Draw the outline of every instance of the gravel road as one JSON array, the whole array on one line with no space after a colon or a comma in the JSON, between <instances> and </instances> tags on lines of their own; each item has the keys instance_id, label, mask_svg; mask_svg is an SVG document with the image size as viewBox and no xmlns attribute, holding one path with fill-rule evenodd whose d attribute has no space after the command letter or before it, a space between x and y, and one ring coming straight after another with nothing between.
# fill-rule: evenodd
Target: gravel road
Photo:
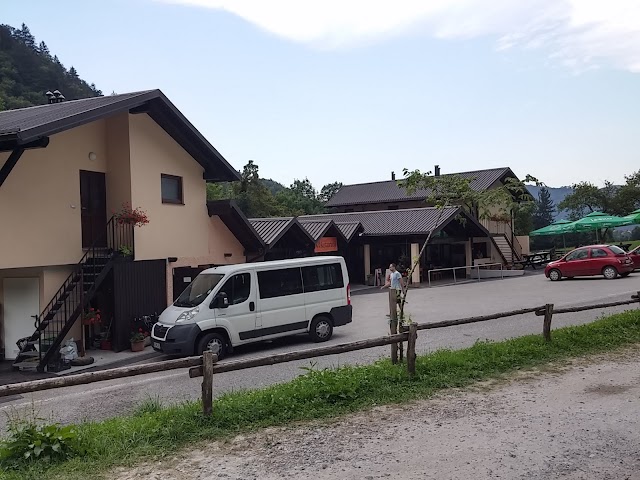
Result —
<instances>
[{"instance_id":1,"label":"gravel road","mask_svg":"<svg viewBox=\"0 0 640 480\"><path fill-rule=\"evenodd\" d=\"M179 480L224 478L230 480L312 479L317 480L349 479L368 480L389 478L416 479L551 479L640 479L640 439L637 434L640 424L640 362L637 349L621 355L604 357L545 372L523 372L506 384L502 381L482 384L470 390L449 392L434 398L400 407L382 407L331 422L307 424L286 428L273 428L225 442L216 442L195 446L159 463L144 465L133 470L119 469L115 474L122 480L146 479L157 480L169 478Z\"/></svg>"},{"instance_id":2,"label":"gravel road","mask_svg":"<svg viewBox=\"0 0 640 480\"><path fill-rule=\"evenodd\" d=\"M640 275L609 281L599 278L565 281L553 283L538 274L516 278L453 286L415 289L409 292L407 309L416 322L431 322L492 313L540 305L548 302L560 306L590 304L629 298L631 294L640 291ZM200 381L189 378L185 369L163 373L40 392L6 399L0 404L0 428L4 431L7 416L1 413L10 411L24 414L35 409L40 417L63 423L74 423L84 420L97 420L128 413L147 398L158 398L165 404L200 398ZM481 323L419 333L417 351L422 353L441 348L465 348L480 339L500 340L532 333L542 333L542 319L531 314ZM387 305L387 293L375 289L353 296L354 320L351 324L336 329L330 344L349 342L388 334ZM292 379L302 373L300 367L309 365L309 360L216 375L214 382L214 394L218 395L227 391L259 387ZM238 349L231 359L248 358L314 347L306 337L295 337ZM316 364L318 368L347 364L359 364L370 363L388 354L388 346L318 358ZM555 316L552 327L587 323L605 314L623 311L624 307Z\"/></svg>"}]
</instances>

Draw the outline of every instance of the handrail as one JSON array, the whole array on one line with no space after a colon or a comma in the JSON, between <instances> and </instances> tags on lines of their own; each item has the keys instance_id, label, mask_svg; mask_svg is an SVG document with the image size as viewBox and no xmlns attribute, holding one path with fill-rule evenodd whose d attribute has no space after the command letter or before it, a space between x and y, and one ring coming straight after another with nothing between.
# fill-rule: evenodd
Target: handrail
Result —
<instances>
[{"instance_id":1,"label":"handrail","mask_svg":"<svg viewBox=\"0 0 640 480\"><path fill-rule=\"evenodd\" d=\"M428 286L431 287L431 272L447 271L451 270L453 272L454 284L457 284L455 270L466 269L478 269L478 281L480 281L479 271L481 267L500 266L501 276L502 280L504 277L504 272L503 274L504 267L502 263L497 262L495 263L483 264L475 265L471 265L455 267L448 267L444 268L432 269L428 270L427 274L428 280Z\"/></svg>"},{"instance_id":2,"label":"handrail","mask_svg":"<svg viewBox=\"0 0 640 480\"><path fill-rule=\"evenodd\" d=\"M37 334L39 369L44 367L62 342L62 338L67 334L71 327L68 320L76 316L76 309L83 309L88 301L85 296L85 283L85 274L90 274L94 282L104 266L96 263L88 263L92 259L111 259L119 247L125 246L131 251L135 259L135 244L133 236L133 225L122 223L113 215L106 224L103 232L96 238L58 290L36 319L35 325L36 329L30 340L34 340ZM52 333L56 336L43 355L43 336L49 326L61 312L65 319L56 320L53 324L65 323L60 329L56 328ZM47 325L41 330L42 321L47 321ZM85 271L87 265L91 265L88 271ZM52 315L50 319L46 320L48 315Z\"/></svg>"}]
</instances>

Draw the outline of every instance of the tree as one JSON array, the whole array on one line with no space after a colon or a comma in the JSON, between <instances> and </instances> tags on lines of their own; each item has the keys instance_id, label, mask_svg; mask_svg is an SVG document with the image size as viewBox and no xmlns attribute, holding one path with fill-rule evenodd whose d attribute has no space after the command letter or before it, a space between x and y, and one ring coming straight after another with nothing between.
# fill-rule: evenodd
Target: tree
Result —
<instances>
[{"instance_id":1,"label":"tree","mask_svg":"<svg viewBox=\"0 0 640 480\"><path fill-rule=\"evenodd\" d=\"M45 42L43 41L41 41L38 47L38 52L42 55L48 58L50 58L51 57L50 52Z\"/></svg>"},{"instance_id":2,"label":"tree","mask_svg":"<svg viewBox=\"0 0 640 480\"><path fill-rule=\"evenodd\" d=\"M531 208L532 201L524 182L534 182L541 185L536 178L527 175L523 183L515 178L508 178L503 185L497 188L479 191L471 188L470 184L472 179L454 175L432 176L431 172L423 173L418 170L411 171L403 169L404 178L398 182L399 186L406 189L407 193L411 194L419 190L429 192L425 199L426 203L434 206L439 209L439 214L435 224L439 223L447 207L460 206L471 212L476 212L479 218L494 218L498 216L510 217L512 211L517 213L522 208ZM409 279L417 267L423 254L431 240L433 233L431 229L417 256L412 259L412 265L406 274ZM404 308L406 304L408 289L404 288L401 296L399 321L404 323ZM390 326L392 334L397 333L398 323L392 320ZM397 357L392 349L392 360ZM456 220L463 222L462 217Z\"/></svg>"},{"instance_id":3,"label":"tree","mask_svg":"<svg viewBox=\"0 0 640 480\"><path fill-rule=\"evenodd\" d=\"M559 209L568 210L571 220L577 220L594 211L601 211L613 215L625 215L640 207L640 170L625 177L625 184L620 186L616 185L609 181L604 181L604 187L600 188L589 182L582 182L572 185L573 193L569 195L558 205Z\"/></svg>"},{"instance_id":4,"label":"tree","mask_svg":"<svg viewBox=\"0 0 640 480\"><path fill-rule=\"evenodd\" d=\"M547 188L543 186L539 191L538 198L535 203L535 207L532 220L534 229L539 229L552 223L554 219L555 207Z\"/></svg>"},{"instance_id":5,"label":"tree","mask_svg":"<svg viewBox=\"0 0 640 480\"><path fill-rule=\"evenodd\" d=\"M100 95L100 91L77 76L77 72L68 72L56 56L52 56L49 49L44 41L37 43L27 26L23 25L19 30L7 25L0 25L0 109L12 109L28 107L47 103L46 91L58 89L63 93L67 100L72 100Z\"/></svg>"},{"instance_id":6,"label":"tree","mask_svg":"<svg viewBox=\"0 0 640 480\"><path fill-rule=\"evenodd\" d=\"M322 202L318 199L317 194L315 189L309 180L306 178L302 180L295 179L289 188L278 192L276 198L283 208L289 215L294 216L309 214L317 214L323 212L323 207Z\"/></svg>"},{"instance_id":7,"label":"tree","mask_svg":"<svg viewBox=\"0 0 640 480\"><path fill-rule=\"evenodd\" d=\"M324 185L319 193L318 198L322 203L327 203L337 192L344 185L340 182L335 182Z\"/></svg>"}]
</instances>

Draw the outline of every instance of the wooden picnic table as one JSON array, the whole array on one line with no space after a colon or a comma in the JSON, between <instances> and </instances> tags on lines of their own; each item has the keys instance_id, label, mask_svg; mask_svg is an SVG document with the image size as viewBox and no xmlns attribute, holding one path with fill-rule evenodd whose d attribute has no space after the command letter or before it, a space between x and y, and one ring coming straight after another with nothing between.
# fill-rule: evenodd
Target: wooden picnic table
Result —
<instances>
[{"instance_id":1,"label":"wooden picnic table","mask_svg":"<svg viewBox=\"0 0 640 480\"><path fill-rule=\"evenodd\" d=\"M520 263L523 267L531 266L535 270L537 265L542 265L547 263L551 261L551 251L541 251L522 255L523 259Z\"/></svg>"}]
</instances>

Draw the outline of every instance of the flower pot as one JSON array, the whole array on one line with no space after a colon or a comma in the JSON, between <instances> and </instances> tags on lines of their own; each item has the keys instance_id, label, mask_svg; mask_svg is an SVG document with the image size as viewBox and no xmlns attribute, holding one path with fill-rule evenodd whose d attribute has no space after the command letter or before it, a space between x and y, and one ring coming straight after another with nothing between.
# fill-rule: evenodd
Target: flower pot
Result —
<instances>
[{"instance_id":1,"label":"flower pot","mask_svg":"<svg viewBox=\"0 0 640 480\"><path fill-rule=\"evenodd\" d=\"M139 352L144 350L145 346L144 341L139 341L141 342L131 342L131 351L135 352Z\"/></svg>"},{"instance_id":2,"label":"flower pot","mask_svg":"<svg viewBox=\"0 0 640 480\"><path fill-rule=\"evenodd\" d=\"M112 350L112 345L110 340L102 340L100 344L100 349L103 350Z\"/></svg>"},{"instance_id":3,"label":"flower pot","mask_svg":"<svg viewBox=\"0 0 640 480\"><path fill-rule=\"evenodd\" d=\"M143 342L145 347L150 346L151 346L151 338L150 336L146 336L144 342Z\"/></svg>"}]
</instances>

